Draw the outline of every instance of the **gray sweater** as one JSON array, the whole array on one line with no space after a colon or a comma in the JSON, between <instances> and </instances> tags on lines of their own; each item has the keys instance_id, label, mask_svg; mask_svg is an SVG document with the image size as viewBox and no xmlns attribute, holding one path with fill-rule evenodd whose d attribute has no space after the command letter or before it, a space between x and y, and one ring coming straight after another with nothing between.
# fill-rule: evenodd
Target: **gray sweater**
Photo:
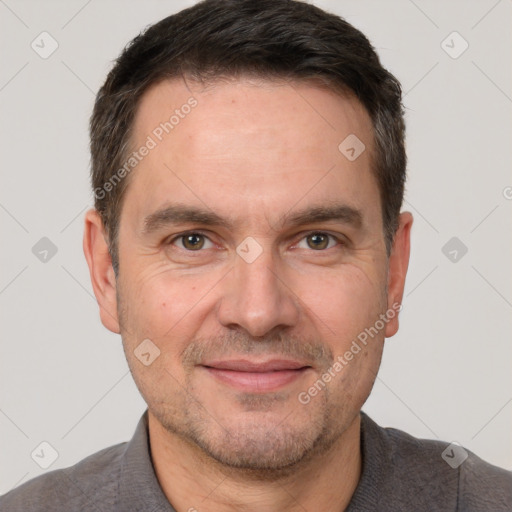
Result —
<instances>
[{"instance_id":1,"label":"gray sweater","mask_svg":"<svg viewBox=\"0 0 512 512\"><path fill-rule=\"evenodd\" d=\"M472 453L443 442L417 439L397 429L381 428L362 412L361 437L363 460L362 476L346 512L413 512L428 511L493 512L512 511L512 473L486 463ZM146 411L140 419L132 440L102 450L88 457L71 467L52 471L31 480L0 497L0 512L71 512L80 511L103 512L117 511L176 512L166 499L155 475L150 455ZM189 505L194 510L194 502Z\"/></svg>"}]
</instances>

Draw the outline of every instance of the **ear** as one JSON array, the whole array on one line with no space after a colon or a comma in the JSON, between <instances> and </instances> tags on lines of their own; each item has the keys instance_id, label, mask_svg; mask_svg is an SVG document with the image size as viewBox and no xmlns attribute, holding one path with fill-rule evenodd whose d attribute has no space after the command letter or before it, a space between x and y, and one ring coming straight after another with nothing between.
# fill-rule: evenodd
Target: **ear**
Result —
<instances>
[{"instance_id":1,"label":"ear","mask_svg":"<svg viewBox=\"0 0 512 512\"><path fill-rule=\"evenodd\" d=\"M399 326L397 305L402 303L406 275L409 263L410 249L410 234L413 221L412 213L408 212L402 212L399 217L399 226L395 234L392 248L388 263L388 293L387 297L388 305L388 310L392 309L396 311L396 315L386 323L385 337L391 337L397 333Z\"/></svg>"},{"instance_id":2,"label":"ear","mask_svg":"<svg viewBox=\"0 0 512 512\"><path fill-rule=\"evenodd\" d=\"M118 334L120 333L117 310L116 281L111 259L108 249L107 237L100 214L94 209L90 209L85 216L85 222L83 244L83 248L89 269L93 290L97 300L100 310L100 317L104 326L111 331Z\"/></svg>"}]
</instances>

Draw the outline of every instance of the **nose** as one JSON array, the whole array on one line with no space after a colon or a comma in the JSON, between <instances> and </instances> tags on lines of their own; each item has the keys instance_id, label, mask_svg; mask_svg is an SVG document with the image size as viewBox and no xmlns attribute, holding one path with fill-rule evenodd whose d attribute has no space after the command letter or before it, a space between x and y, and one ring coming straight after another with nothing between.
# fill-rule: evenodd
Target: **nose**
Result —
<instances>
[{"instance_id":1,"label":"nose","mask_svg":"<svg viewBox=\"0 0 512 512\"><path fill-rule=\"evenodd\" d=\"M299 319L300 306L298 298L294 292L292 283L287 281L285 275L277 270L279 266L274 263L271 251L267 247L256 260L249 263L237 254L235 258L234 268L228 275L224 283L224 292L217 310L218 320L225 328L244 328L251 336L260 337L264 336L274 329L278 330L296 325Z\"/></svg>"}]
</instances>

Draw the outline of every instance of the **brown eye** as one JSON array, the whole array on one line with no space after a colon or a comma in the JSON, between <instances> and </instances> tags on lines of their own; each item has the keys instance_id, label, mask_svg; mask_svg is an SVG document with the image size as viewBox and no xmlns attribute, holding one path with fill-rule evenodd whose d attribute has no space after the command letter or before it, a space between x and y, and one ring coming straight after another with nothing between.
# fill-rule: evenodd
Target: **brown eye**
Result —
<instances>
[{"instance_id":1,"label":"brown eye","mask_svg":"<svg viewBox=\"0 0 512 512\"><path fill-rule=\"evenodd\" d=\"M185 250L197 252L205 247L205 244L208 239L206 236L200 233L188 233L177 237L171 242L174 244L180 241L178 247L185 249Z\"/></svg>"},{"instance_id":2,"label":"brown eye","mask_svg":"<svg viewBox=\"0 0 512 512\"><path fill-rule=\"evenodd\" d=\"M308 246L313 249L320 250L325 249L329 244L329 236L325 234L317 233L306 236L307 240Z\"/></svg>"},{"instance_id":3,"label":"brown eye","mask_svg":"<svg viewBox=\"0 0 512 512\"><path fill-rule=\"evenodd\" d=\"M322 251L326 249L329 249L337 245L344 245L341 241L334 236L327 233L321 232L314 232L306 235L302 239L298 245L299 248L308 249L312 249L316 251Z\"/></svg>"},{"instance_id":4,"label":"brown eye","mask_svg":"<svg viewBox=\"0 0 512 512\"><path fill-rule=\"evenodd\" d=\"M204 238L202 235L196 234L191 234L183 237L183 244L186 249L193 250L200 249L203 247L204 243Z\"/></svg>"}]
</instances>

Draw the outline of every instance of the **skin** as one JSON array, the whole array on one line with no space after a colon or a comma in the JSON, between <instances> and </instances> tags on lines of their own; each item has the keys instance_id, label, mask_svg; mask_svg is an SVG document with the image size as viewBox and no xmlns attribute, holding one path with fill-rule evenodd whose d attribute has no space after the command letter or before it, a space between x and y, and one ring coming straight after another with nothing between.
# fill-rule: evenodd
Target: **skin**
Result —
<instances>
[{"instance_id":1,"label":"skin","mask_svg":"<svg viewBox=\"0 0 512 512\"><path fill-rule=\"evenodd\" d=\"M208 87L186 84L180 80L165 81L152 87L143 95L134 124L133 147L140 147L155 128L193 95L199 104L139 163L130 178L120 218L119 241L120 271L116 279L112 268L105 231L97 211L86 212L84 249L104 326L122 335L124 350L135 381L148 406L151 452L157 477L168 499L178 511L252 511L343 510L347 506L361 476L360 409L370 393L380 363L384 340L398 331L398 315L386 322L383 329L305 405L298 400L299 393L308 390L350 347L353 340L395 304L401 304L408 263L412 214L403 211L389 259L386 253L378 187L370 168L374 145L371 121L363 106L353 97L341 96L311 83L280 83L246 78L220 81ZM277 390L240 389L217 378L203 365L216 359L239 358L259 362L274 358L298 359L310 367ZM193 222L163 224L154 232L144 234L144 219L163 206L177 202L206 209L234 222L232 229ZM290 226L283 222L284 217L306 207L342 203L361 211L362 225L333 220ZM352 163L337 148L350 133L365 143L366 150ZM161 354L147 367L139 361L133 352L145 338L159 348ZM247 236L256 240L263 252L250 264L236 252ZM200 232L192 246L176 236L185 232Z\"/></svg>"}]
</instances>

